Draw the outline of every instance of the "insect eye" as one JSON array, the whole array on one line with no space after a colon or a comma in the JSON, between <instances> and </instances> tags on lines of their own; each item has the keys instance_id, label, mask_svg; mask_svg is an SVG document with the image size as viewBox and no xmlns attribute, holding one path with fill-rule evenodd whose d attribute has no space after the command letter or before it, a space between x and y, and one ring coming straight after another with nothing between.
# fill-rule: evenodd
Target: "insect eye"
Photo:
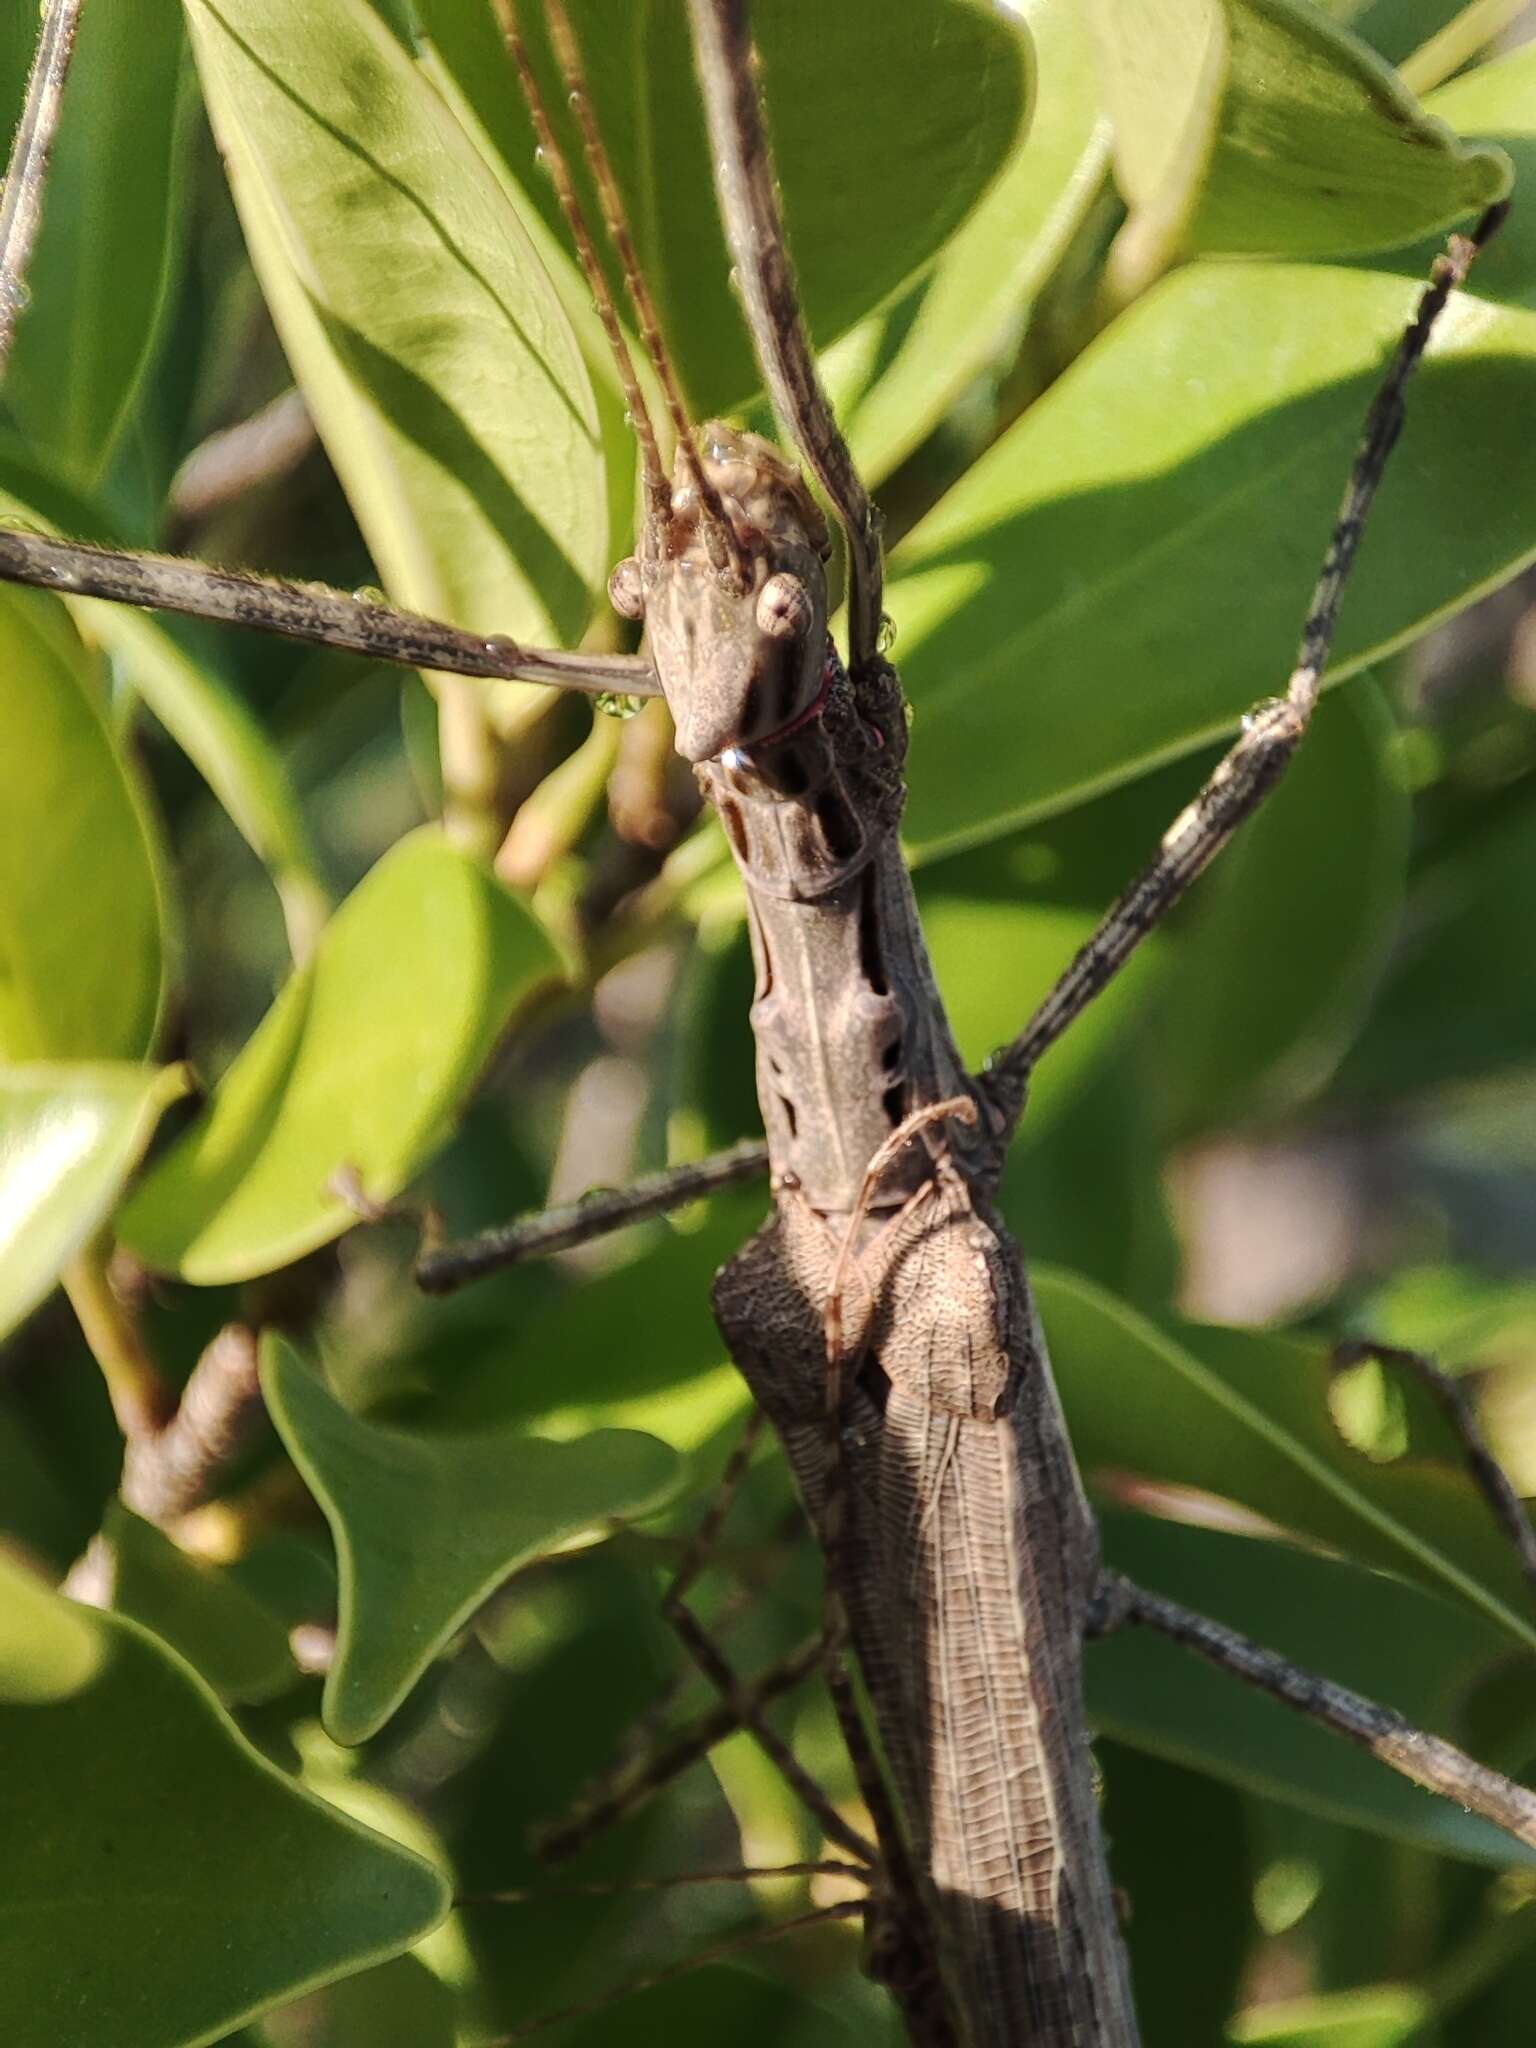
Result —
<instances>
[{"instance_id":1,"label":"insect eye","mask_svg":"<svg viewBox=\"0 0 1536 2048\"><path fill-rule=\"evenodd\" d=\"M619 562L609 578L608 591L611 604L620 616L634 620L640 619L644 612L644 599L640 567L635 557L627 557Z\"/></svg>"},{"instance_id":2,"label":"insect eye","mask_svg":"<svg viewBox=\"0 0 1536 2048\"><path fill-rule=\"evenodd\" d=\"M812 600L804 585L798 578L786 573L777 573L767 580L757 598L756 618L759 629L770 638L785 640L804 636L812 624Z\"/></svg>"}]
</instances>

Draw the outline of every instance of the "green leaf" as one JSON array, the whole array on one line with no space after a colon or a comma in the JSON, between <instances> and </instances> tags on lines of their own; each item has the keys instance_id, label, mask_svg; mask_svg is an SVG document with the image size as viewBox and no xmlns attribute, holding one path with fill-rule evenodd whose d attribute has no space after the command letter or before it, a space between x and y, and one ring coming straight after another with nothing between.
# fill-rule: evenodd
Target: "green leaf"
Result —
<instances>
[{"instance_id":1,"label":"green leaf","mask_svg":"<svg viewBox=\"0 0 1536 2048\"><path fill-rule=\"evenodd\" d=\"M44 597L7 591L0 601L0 832L0 1056L13 1061L139 1059L153 1046L164 972L159 849L150 815L134 778L113 742L89 658L61 612Z\"/></svg>"},{"instance_id":2,"label":"green leaf","mask_svg":"<svg viewBox=\"0 0 1536 2048\"><path fill-rule=\"evenodd\" d=\"M1134 1580L1233 1627L1300 1664L1400 1711L1414 1724L1457 1738L1456 1714L1466 1692L1507 1653L1506 1640L1487 1620L1412 1586L1286 1545L1128 1515L1106 1519L1106 1554ZM1096 1726L1116 1739L1337 1822L1492 1866L1536 1867L1536 1853L1492 1824L1419 1787L1290 1706L1277 1702L1155 1632L1137 1627L1091 1647L1086 1660L1090 1715Z\"/></svg>"},{"instance_id":3,"label":"green leaf","mask_svg":"<svg viewBox=\"0 0 1536 2048\"><path fill-rule=\"evenodd\" d=\"M919 712L907 830L921 852L980 841L1075 802L1232 729L1240 713L1284 683L1365 412L1388 354L1419 293L1419 253L1368 267L1226 263L1191 266L1166 279L1109 327L897 549L889 606L898 624L905 682ZM1443 324L1413 390L1406 433L1385 482L1345 604L1330 680L1337 681L1514 574L1536 551L1536 495L1510 422L1536 408L1536 230L1515 211L1512 239L1493 250ZM1536 51L1481 72L1479 93L1436 100L1536 162Z\"/></svg>"},{"instance_id":4,"label":"green leaf","mask_svg":"<svg viewBox=\"0 0 1536 2048\"><path fill-rule=\"evenodd\" d=\"M468 626L536 642L579 635L608 564L603 459L592 391L570 325L502 187L400 44L362 0L186 0L212 122L228 161L249 247L284 346L383 578L397 601Z\"/></svg>"},{"instance_id":5,"label":"green leaf","mask_svg":"<svg viewBox=\"0 0 1536 2048\"><path fill-rule=\"evenodd\" d=\"M822 371L859 468L870 484L889 474L939 422L973 379L1016 342L1032 300L1056 267L1102 186L1108 165L1109 129L1102 116L1094 48L1082 10L1073 0L1032 0L1020 9L1033 45L1038 88L1028 133L1013 149L999 177L942 249L937 261L904 298L859 324L822 358Z\"/></svg>"},{"instance_id":6,"label":"green leaf","mask_svg":"<svg viewBox=\"0 0 1536 2048\"><path fill-rule=\"evenodd\" d=\"M81 1064L0 1067L0 1337L7 1333L48 1294L66 1263L107 1219L126 1178L140 1158L164 1109L188 1090L186 1069Z\"/></svg>"},{"instance_id":7,"label":"green leaf","mask_svg":"<svg viewBox=\"0 0 1536 2048\"><path fill-rule=\"evenodd\" d=\"M198 2048L297 1992L406 1949L442 1917L449 1899L437 1871L298 1788L251 1748L192 1670L132 1623L73 1605L0 1556L0 1740L7 1762L0 1784L0 1823L9 1842L26 1845L0 1880L0 1958L13 2048L54 2048L65 2040L112 2042L114 2048Z\"/></svg>"},{"instance_id":8,"label":"green leaf","mask_svg":"<svg viewBox=\"0 0 1536 2048\"><path fill-rule=\"evenodd\" d=\"M297 1677L285 1629L275 1615L221 1568L181 1550L166 1534L114 1501L108 1507L100 1538L109 1565L112 1609L142 1624L182 1655L226 1701L258 1702L280 1692Z\"/></svg>"},{"instance_id":9,"label":"green leaf","mask_svg":"<svg viewBox=\"0 0 1536 2048\"><path fill-rule=\"evenodd\" d=\"M1227 2028L1226 2041L1247 2048L1266 2043L1266 2048L1401 2048L1425 2038L1423 2030L1434 2014L1434 2003L1424 1991L1413 1986L1387 1984L1314 1997L1269 2001L1238 2016Z\"/></svg>"},{"instance_id":10,"label":"green leaf","mask_svg":"<svg viewBox=\"0 0 1536 2048\"><path fill-rule=\"evenodd\" d=\"M1117 181L1133 215L1126 235L1157 262L1182 254L1348 255L1413 242L1504 196L1511 170L1499 150L1465 146L1443 122L1427 116L1391 69L1367 45L1311 7L1272 0L1094 0L1107 106L1114 124Z\"/></svg>"},{"instance_id":11,"label":"green leaf","mask_svg":"<svg viewBox=\"0 0 1536 2048\"><path fill-rule=\"evenodd\" d=\"M216 1089L207 1110L156 1164L121 1214L120 1234L151 1267L205 1285L271 1271L332 1240L358 1219L336 1177L356 1176L370 1201L390 1201L440 1144L518 1002L558 970L553 946L523 905L429 827L396 844L324 929L311 964L296 971Z\"/></svg>"},{"instance_id":12,"label":"green leaf","mask_svg":"<svg viewBox=\"0 0 1536 2048\"><path fill-rule=\"evenodd\" d=\"M28 280L30 297L6 372L5 401L19 425L54 468L85 488L100 480L130 417L159 337L191 215L180 190L189 132L182 74L184 32L179 10L160 0L115 0L113 5L84 11L68 82L66 110L48 176L47 202Z\"/></svg>"},{"instance_id":13,"label":"green leaf","mask_svg":"<svg viewBox=\"0 0 1536 2048\"><path fill-rule=\"evenodd\" d=\"M1343 1444L1332 1425L1327 1404L1328 1364L1323 1348L1278 1335L1172 1322L1162 1329L1095 1286L1058 1268L1035 1272L1034 1284L1079 1462L1086 1473L1124 1474L1219 1496L1358 1561L1390 1570L1465 1604L1527 1648L1536 1644L1514 1555L1463 1472L1425 1460L1375 1465Z\"/></svg>"},{"instance_id":14,"label":"green leaf","mask_svg":"<svg viewBox=\"0 0 1536 2048\"><path fill-rule=\"evenodd\" d=\"M1178 935L1178 972L1166 978L1158 1024L1158 1094L1164 1128L1183 1135L1269 1114L1320 1084L1363 1017L1401 917L1408 838L1408 798L1396 765L1392 716L1379 692L1363 678L1323 704L1309 738L1281 787L1194 894L1190 924Z\"/></svg>"},{"instance_id":15,"label":"green leaf","mask_svg":"<svg viewBox=\"0 0 1536 2048\"><path fill-rule=\"evenodd\" d=\"M282 903L294 956L303 957L326 911L327 900L310 837L278 749L237 691L204 663L195 659L155 617L129 606L70 596L64 602L85 636L116 658L122 680L133 689L183 750L269 873ZM33 530L119 541L122 537L104 529L98 509L8 452L0 455L0 505L5 519Z\"/></svg>"},{"instance_id":16,"label":"green leaf","mask_svg":"<svg viewBox=\"0 0 1536 2048\"><path fill-rule=\"evenodd\" d=\"M447 1642L498 1585L522 1566L620 1520L646 1514L662 1504L676 1484L677 1460L664 1444L633 1432L604 1431L567 1444L529 1437L514 1429L432 1434L405 1431L350 1415L288 1346L269 1337L263 1354L263 1384L274 1423L329 1521L337 1547L340 1583L338 1654L326 1682L323 1711L326 1727L339 1742L360 1743L382 1726Z\"/></svg>"},{"instance_id":17,"label":"green leaf","mask_svg":"<svg viewBox=\"0 0 1536 2048\"><path fill-rule=\"evenodd\" d=\"M880 0L776 0L753 16L777 173L808 324L823 348L903 286L955 230L1021 139L1027 114L1027 47L1014 24L964 0L905 0L901 31L922 63L892 61L890 10ZM760 390L761 379L729 281L730 261L719 225L683 0L633 0L618 15L606 0L578 0L570 9L582 46L594 106L629 211L639 257L696 417L738 408ZM565 242L550 181L536 165L533 128L487 8L474 0L415 0L414 12L531 204ZM526 9L526 25L569 157L581 155L554 71L543 57L542 24Z\"/></svg>"}]
</instances>

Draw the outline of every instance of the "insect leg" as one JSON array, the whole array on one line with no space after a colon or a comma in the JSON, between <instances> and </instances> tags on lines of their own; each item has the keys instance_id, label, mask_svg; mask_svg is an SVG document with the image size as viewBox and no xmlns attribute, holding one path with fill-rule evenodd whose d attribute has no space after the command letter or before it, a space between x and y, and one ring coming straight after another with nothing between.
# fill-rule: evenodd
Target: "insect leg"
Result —
<instances>
[{"instance_id":1,"label":"insect leg","mask_svg":"<svg viewBox=\"0 0 1536 2048\"><path fill-rule=\"evenodd\" d=\"M1454 235L1436 263L1371 406L1304 627L1297 659L1284 694L1261 704L1244 719L1242 733L1192 801L1168 829L1152 862L1112 907L1014 1042L994 1057L987 1074L988 1087L1011 1123L1019 1118L1030 1073L1039 1059L1123 966L1128 957L1275 788L1308 729L1331 648L1340 604L1372 500L1404 420L1406 387L1423 356L1435 322L1507 210L1502 204L1488 210L1470 235Z\"/></svg>"}]
</instances>

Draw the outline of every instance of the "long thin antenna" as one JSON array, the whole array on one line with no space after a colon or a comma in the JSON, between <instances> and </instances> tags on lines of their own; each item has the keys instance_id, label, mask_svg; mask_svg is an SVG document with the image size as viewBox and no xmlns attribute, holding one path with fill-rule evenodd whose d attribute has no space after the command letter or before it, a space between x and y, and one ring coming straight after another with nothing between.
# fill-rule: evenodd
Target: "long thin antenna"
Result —
<instances>
[{"instance_id":1,"label":"long thin antenna","mask_svg":"<svg viewBox=\"0 0 1536 2048\"><path fill-rule=\"evenodd\" d=\"M0 373L7 361L18 317L27 300L25 280L41 219L48 166L59 123L62 99L83 0L49 0L43 18L24 103L0 199Z\"/></svg>"},{"instance_id":2,"label":"long thin antenna","mask_svg":"<svg viewBox=\"0 0 1536 2048\"><path fill-rule=\"evenodd\" d=\"M545 164L550 172L560 207L573 234L579 259L613 355L621 388L639 445L643 485L648 507L647 528L658 536L665 532L671 516L670 487L616 305L571 176L569 163L558 140L519 25L516 0L492 0L498 21L517 69Z\"/></svg>"},{"instance_id":3,"label":"long thin antenna","mask_svg":"<svg viewBox=\"0 0 1536 2048\"><path fill-rule=\"evenodd\" d=\"M618 256L643 343L653 364L689 475L709 525L711 558L717 570L727 570L744 585L748 567L745 555L714 486L703 469L677 375L664 338L656 307L638 256L619 185L595 115L580 52L564 0L544 0L551 39L581 133L587 160L597 189L605 226Z\"/></svg>"}]
</instances>

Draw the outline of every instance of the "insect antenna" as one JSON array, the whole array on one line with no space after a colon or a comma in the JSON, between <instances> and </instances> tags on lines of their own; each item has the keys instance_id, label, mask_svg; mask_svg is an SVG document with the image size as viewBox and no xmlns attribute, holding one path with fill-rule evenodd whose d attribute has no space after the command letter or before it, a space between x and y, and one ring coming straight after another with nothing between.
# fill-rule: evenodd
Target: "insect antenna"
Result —
<instances>
[{"instance_id":1,"label":"insect antenna","mask_svg":"<svg viewBox=\"0 0 1536 2048\"><path fill-rule=\"evenodd\" d=\"M678 377L665 341L655 303L638 256L619 184L596 118L576 36L564 0L545 0L551 41L582 137L585 156L596 187L606 229L618 258L643 342L657 377L684 463L706 521L706 536L713 567L739 589L749 580L747 558L716 489L703 467Z\"/></svg>"},{"instance_id":2,"label":"insect antenna","mask_svg":"<svg viewBox=\"0 0 1536 2048\"><path fill-rule=\"evenodd\" d=\"M578 257L611 349L621 387L639 447L649 532L664 533L671 515L670 489L655 432L644 400L617 307L572 178L568 160L556 136L546 102L521 31L516 0L492 0L504 39L512 56L531 115L542 157L551 175L557 199L575 241Z\"/></svg>"},{"instance_id":3,"label":"insect antenna","mask_svg":"<svg viewBox=\"0 0 1536 2048\"><path fill-rule=\"evenodd\" d=\"M83 0L51 0L44 13L25 98L0 199L0 372L7 360L18 316L26 303L25 276L40 224L48 166L59 123L63 93Z\"/></svg>"}]
</instances>

